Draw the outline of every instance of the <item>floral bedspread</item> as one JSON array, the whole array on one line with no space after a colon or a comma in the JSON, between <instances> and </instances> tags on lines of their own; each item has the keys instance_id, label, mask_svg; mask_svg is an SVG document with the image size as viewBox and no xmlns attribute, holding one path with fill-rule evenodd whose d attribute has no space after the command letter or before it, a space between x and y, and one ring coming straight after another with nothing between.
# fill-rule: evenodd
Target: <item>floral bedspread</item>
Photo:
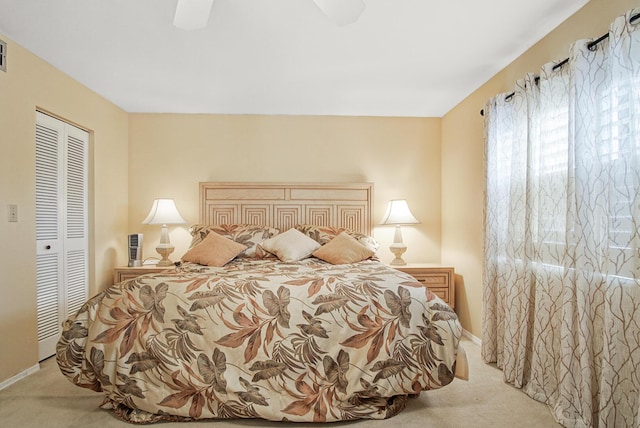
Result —
<instances>
[{"instance_id":1,"label":"floral bedspread","mask_svg":"<svg viewBox=\"0 0 640 428\"><path fill-rule=\"evenodd\" d=\"M290 264L265 260L235 261L220 269L188 264L164 274L150 274L116 284L89 300L74 317L67 320L57 347L57 362L63 374L76 385L105 393L103 407L113 409L118 416L130 422L181 421L210 418L242 418L318 422L367 418L379 419L391 417L403 409L408 397L452 382L461 328L453 310L410 276L374 261L334 266L313 258Z\"/></svg>"}]
</instances>

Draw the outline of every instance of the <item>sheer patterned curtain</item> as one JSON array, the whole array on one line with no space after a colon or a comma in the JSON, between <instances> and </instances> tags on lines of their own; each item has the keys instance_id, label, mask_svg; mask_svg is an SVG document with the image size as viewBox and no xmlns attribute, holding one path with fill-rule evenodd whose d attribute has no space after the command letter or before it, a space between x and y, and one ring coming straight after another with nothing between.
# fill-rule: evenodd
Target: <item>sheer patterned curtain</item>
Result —
<instances>
[{"instance_id":1,"label":"sheer patterned curtain","mask_svg":"<svg viewBox=\"0 0 640 428\"><path fill-rule=\"evenodd\" d=\"M608 38L589 49L590 40L578 40L571 48L568 63L559 67L547 63L537 76L529 75L517 83L513 94L496 96L485 106L486 162L486 185L483 340L481 353L486 362L495 362L503 370L504 379L536 399L548 404L559 423L569 427L640 427L640 20L631 20L640 10L636 9L613 21Z\"/></svg>"}]
</instances>

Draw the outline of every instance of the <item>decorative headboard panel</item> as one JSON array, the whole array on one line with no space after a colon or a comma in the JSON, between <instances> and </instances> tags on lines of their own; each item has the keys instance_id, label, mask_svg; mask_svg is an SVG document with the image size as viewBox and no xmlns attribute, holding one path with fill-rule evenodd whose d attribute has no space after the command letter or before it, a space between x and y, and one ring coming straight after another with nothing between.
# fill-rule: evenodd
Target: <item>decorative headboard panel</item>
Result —
<instances>
[{"instance_id":1,"label":"decorative headboard panel","mask_svg":"<svg viewBox=\"0 0 640 428\"><path fill-rule=\"evenodd\" d=\"M323 226L342 227L362 233L370 235L372 227L371 220L373 183L265 183L243 182L200 182L200 224L220 224L243 223L270 226L284 231L298 224L311 224Z\"/></svg>"}]
</instances>

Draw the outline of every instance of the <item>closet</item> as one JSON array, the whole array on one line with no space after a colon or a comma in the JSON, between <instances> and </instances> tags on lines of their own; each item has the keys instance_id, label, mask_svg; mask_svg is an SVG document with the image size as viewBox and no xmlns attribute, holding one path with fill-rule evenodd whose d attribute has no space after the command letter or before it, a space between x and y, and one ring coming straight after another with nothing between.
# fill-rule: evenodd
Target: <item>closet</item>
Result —
<instances>
[{"instance_id":1,"label":"closet","mask_svg":"<svg viewBox=\"0 0 640 428\"><path fill-rule=\"evenodd\" d=\"M88 220L87 212L88 186L88 152L89 134L85 131L41 112L36 112L36 199L35 203L36 219L36 247L37 307L39 361L54 355L56 344L62 330L61 323L71 314L78 310L87 298L88 290Z\"/></svg>"}]
</instances>

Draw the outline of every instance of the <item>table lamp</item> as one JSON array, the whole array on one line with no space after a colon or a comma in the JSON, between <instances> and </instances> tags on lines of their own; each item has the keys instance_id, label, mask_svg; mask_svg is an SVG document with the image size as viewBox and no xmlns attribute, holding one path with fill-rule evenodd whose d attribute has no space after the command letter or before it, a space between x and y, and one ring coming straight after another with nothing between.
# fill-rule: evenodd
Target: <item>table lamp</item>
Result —
<instances>
[{"instance_id":1,"label":"table lamp","mask_svg":"<svg viewBox=\"0 0 640 428\"><path fill-rule=\"evenodd\" d=\"M402 199L399 199L390 201L387 211L381 224L386 225L396 225L395 231L394 240L389 250L396 256L391 262L390 265L406 265L406 262L401 257L408 247L403 242L401 229L401 225L406 224L419 224L420 222L414 217L409 208L406 200Z\"/></svg>"},{"instance_id":2,"label":"table lamp","mask_svg":"<svg viewBox=\"0 0 640 428\"><path fill-rule=\"evenodd\" d=\"M156 266L173 266L173 262L167 257L173 252L175 247L171 243L169 237L167 224L185 224L186 220L181 216L176 207L173 199L155 199L148 215L142 223L145 224L161 224L161 235L159 243L155 250L160 254L161 259Z\"/></svg>"}]
</instances>

